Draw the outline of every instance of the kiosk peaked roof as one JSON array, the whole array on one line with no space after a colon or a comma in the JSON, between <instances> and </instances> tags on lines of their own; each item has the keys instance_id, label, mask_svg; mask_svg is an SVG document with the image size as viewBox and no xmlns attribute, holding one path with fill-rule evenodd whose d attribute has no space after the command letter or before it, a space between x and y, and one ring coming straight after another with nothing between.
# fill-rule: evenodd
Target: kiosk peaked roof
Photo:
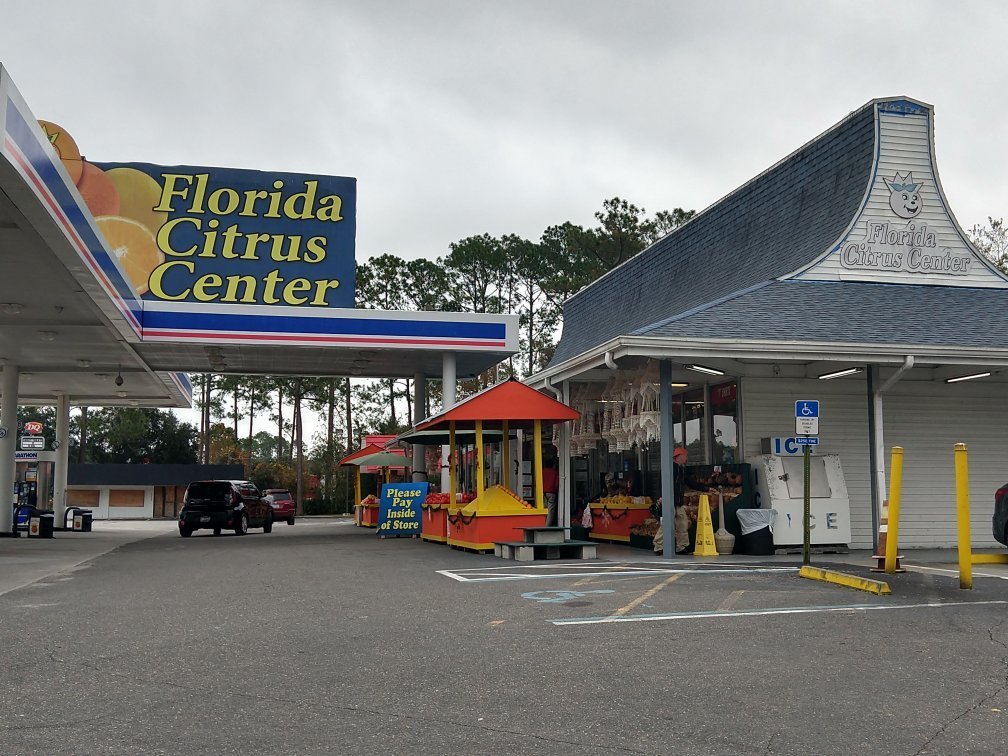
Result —
<instances>
[{"instance_id":1,"label":"kiosk peaked roof","mask_svg":"<svg viewBox=\"0 0 1008 756\"><path fill-rule=\"evenodd\" d=\"M357 459L384 451L383 447L376 444L372 443L350 454L339 461L338 466L341 466L351 464Z\"/></svg>"},{"instance_id":2,"label":"kiosk peaked roof","mask_svg":"<svg viewBox=\"0 0 1008 756\"><path fill-rule=\"evenodd\" d=\"M530 426L534 420L557 422L578 419L579 413L568 406L514 379L509 379L472 396L448 410L416 425L417 431L448 427L448 422L455 421L458 427L472 427L477 419L493 425L506 420L513 427Z\"/></svg>"}]
</instances>

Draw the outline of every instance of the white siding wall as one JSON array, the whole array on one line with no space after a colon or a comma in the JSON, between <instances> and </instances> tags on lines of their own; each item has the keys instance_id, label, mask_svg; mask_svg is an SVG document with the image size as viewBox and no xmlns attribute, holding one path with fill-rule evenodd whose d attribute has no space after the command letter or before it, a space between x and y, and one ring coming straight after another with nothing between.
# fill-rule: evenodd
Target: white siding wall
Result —
<instances>
[{"instance_id":1,"label":"white siding wall","mask_svg":"<svg viewBox=\"0 0 1008 756\"><path fill-rule=\"evenodd\" d=\"M974 546L997 546L990 531L994 491L1008 481L1008 395L1003 384L979 381L959 384L904 380L883 398L887 473L891 446L898 445L905 449L900 534L902 548L956 546L956 525L953 444L964 441L969 447L971 515L971 540ZM868 548L872 544L866 384L861 377L831 381L780 379L745 379L742 400L745 457L759 455L761 436L794 436L793 401L803 398L820 399L820 452L839 454L850 494L853 547Z\"/></svg>"}]
</instances>

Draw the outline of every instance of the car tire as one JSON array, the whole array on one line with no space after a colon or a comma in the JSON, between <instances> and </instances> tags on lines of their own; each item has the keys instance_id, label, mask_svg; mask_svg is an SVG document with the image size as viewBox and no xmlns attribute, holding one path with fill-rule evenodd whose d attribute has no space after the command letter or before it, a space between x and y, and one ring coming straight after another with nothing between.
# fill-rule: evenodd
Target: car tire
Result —
<instances>
[{"instance_id":1,"label":"car tire","mask_svg":"<svg viewBox=\"0 0 1008 756\"><path fill-rule=\"evenodd\" d=\"M293 517L288 518L286 522L287 524L291 526L295 524L295 517L291 516Z\"/></svg>"},{"instance_id":2,"label":"car tire","mask_svg":"<svg viewBox=\"0 0 1008 756\"><path fill-rule=\"evenodd\" d=\"M185 527L180 527L179 532L181 537L186 538L190 537L192 533L192 529Z\"/></svg>"},{"instance_id":3,"label":"car tire","mask_svg":"<svg viewBox=\"0 0 1008 756\"><path fill-rule=\"evenodd\" d=\"M242 536L247 534L248 530L248 519L246 514L242 513L240 516L239 522L235 529L236 535Z\"/></svg>"},{"instance_id":4,"label":"car tire","mask_svg":"<svg viewBox=\"0 0 1008 756\"><path fill-rule=\"evenodd\" d=\"M263 533L271 533L273 525L273 520L272 516L268 516L263 526Z\"/></svg>"},{"instance_id":5,"label":"car tire","mask_svg":"<svg viewBox=\"0 0 1008 756\"><path fill-rule=\"evenodd\" d=\"M213 535L216 536L220 536L221 534L221 528L214 528L213 531Z\"/></svg>"}]
</instances>

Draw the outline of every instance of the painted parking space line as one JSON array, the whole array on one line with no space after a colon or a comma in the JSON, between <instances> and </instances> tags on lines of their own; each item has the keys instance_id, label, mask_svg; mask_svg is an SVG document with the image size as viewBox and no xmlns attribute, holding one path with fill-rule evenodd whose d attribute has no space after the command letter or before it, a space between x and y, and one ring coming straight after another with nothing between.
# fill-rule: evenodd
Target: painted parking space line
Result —
<instances>
[{"instance_id":1,"label":"painted parking space line","mask_svg":"<svg viewBox=\"0 0 1008 756\"><path fill-rule=\"evenodd\" d=\"M906 564L905 568L909 570L920 571L927 573L937 573L957 577L959 576L959 569L948 569ZM980 577L993 578L1003 580L1008 580L1008 574L994 574L972 570L973 577Z\"/></svg>"},{"instance_id":2,"label":"painted parking space line","mask_svg":"<svg viewBox=\"0 0 1008 756\"><path fill-rule=\"evenodd\" d=\"M712 565L682 568L638 568L621 565L610 568L600 568L596 565L592 571L567 569L575 565L562 565L549 568L541 572L533 572L526 568L501 568L514 570L510 572L491 572L487 570L437 570L436 573L460 582L470 583L563 578L579 578L613 576L683 575L694 574L748 574L771 573L797 573L798 567L734 566L717 567Z\"/></svg>"},{"instance_id":3,"label":"painted parking space line","mask_svg":"<svg viewBox=\"0 0 1008 756\"><path fill-rule=\"evenodd\" d=\"M990 600L988 601L934 602L898 605L876 604L855 604L835 606L785 607L771 609L751 610L681 612L657 614L595 617L551 620L550 623L557 626L570 625L605 624L616 623L745 617L826 613L849 613L888 610L904 610L928 608L943 608L976 605L1008 605L1008 600Z\"/></svg>"},{"instance_id":4,"label":"painted parking space line","mask_svg":"<svg viewBox=\"0 0 1008 756\"><path fill-rule=\"evenodd\" d=\"M652 597L672 582L681 578L683 574L673 574L657 585L642 594L624 606L616 610L612 616L615 617L624 616L641 604Z\"/></svg>"}]
</instances>

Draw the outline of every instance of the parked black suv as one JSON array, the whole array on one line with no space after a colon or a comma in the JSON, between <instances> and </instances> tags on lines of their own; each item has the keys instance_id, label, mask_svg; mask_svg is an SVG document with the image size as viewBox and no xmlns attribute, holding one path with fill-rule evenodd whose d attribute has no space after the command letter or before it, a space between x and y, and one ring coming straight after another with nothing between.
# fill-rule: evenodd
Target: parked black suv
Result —
<instances>
[{"instance_id":1,"label":"parked black suv","mask_svg":"<svg viewBox=\"0 0 1008 756\"><path fill-rule=\"evenodd\" d=\"M265 533L271 533L273 522L272 508L252 482L244 481L211 480L193 482L187 488L178 521L180 536L189 537L194 530L211 528L216 536L224 529L234 530L237 535L245 535L250 527L262 527Z\"/></svg>"}]
</instances>

